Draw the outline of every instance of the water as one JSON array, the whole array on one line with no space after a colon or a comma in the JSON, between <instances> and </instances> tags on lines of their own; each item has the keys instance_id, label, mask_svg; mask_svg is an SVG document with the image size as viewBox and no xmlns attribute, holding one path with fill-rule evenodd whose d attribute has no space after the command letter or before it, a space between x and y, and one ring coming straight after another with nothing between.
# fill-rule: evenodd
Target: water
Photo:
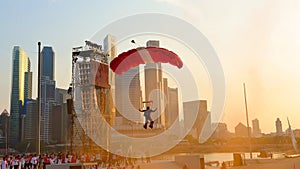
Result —
<instances>
[{"instance_id":1,"label":"water","mask_svg":"<svg viewBox=\"0 0 300 169\"><path fill-rule=\"evenodd\" d=\"M204 154L204 158L205 162L213 161L217 161L221 162L226 161L233 161L233 153L210 153L208 154ZM281 153L273 153L273 159L277 159L284 158L283 154ZM255 159L264 159L257 156L261 153L257 152L253 152L252 154L252 158ZM250 153L241 153L243 159L250 159Z\"/></svg>"},{"instance_id":2,"label":"water","mask_svg":"<svg viewBox=\"0 0 300 169\"><path fill-rule=\"evenodd\" d=\"M204 154L204 158L205 162L216 161L222 162L225 161L233 161L233 153L210 153L208 154ZM241 153L243 159L244 158L249 159L250 157L250 153ZM253 152L252 155L253 158L256 159L258 158L259 153L257 152Z\"/></svg>"},{"instance_id":3,"label":"water","mask_svg":"<svg viewBox=\"0 0 300 169\"><path fill-rule=\"evenodd\" d=\"M218 161L221 163L224 161L233 161L233 153L206 153L208 154L203 154L204 156L204 160L205 162ZM273 153L273 159L285 158L284 157L281 153ZM258 155L261 153L257 152L253 152L252 154L252 158L255 159L263 159L258 157ZM241 153L243 159L250 159L250 153ZM180 155L189 155L185 153L181 154L177 154ZM171 157L174 161L175 155Z\"/></svg>"}]
</instances>

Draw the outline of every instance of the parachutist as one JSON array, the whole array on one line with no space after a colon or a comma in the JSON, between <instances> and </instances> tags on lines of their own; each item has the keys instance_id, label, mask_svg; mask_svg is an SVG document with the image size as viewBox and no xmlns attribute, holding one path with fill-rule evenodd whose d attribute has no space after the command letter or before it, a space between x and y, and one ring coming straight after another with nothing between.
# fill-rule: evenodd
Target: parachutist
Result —
<instances>
[{"instance_id":1,"label":"parachutist","mask_svg":"<svg viewBox=\"0 0 300 169\"><path fill-rule=\"evenodd\" d=\"M150 123L149 127L152 128L153 128L154 121L152 119L150 114L153 112L154 112L158 109L157 108L154 110L150 109L150 108L148 105L146 110L143 110L139 109L140 112L144 112L145 120L144 128L147 129L148 123L149 121Z\"/></svg>"}]
</instances>

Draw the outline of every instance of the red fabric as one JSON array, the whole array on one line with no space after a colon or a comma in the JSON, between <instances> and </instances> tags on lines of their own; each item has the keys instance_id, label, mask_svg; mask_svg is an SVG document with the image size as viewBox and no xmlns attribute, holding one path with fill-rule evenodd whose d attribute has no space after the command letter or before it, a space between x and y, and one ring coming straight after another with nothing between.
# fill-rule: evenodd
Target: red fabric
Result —
<instances>
[{"instance_id":1,"label":"red fabric","mask_svg":"<svg viewBox=\"0 0 300 169\"><path fill-rule=\"evenodd\" d=\"M50 164L50 159L49 158L45 156L44 159L44 163L49 164Z\"/></svg>"},{"instance_id":2,"label":"red fabric","mask_svg":"<svg viewBox=\"0 0 300 169\"><path fill-rule=\"evenodd\" d=\"M71 163L75 163L76 161L75 157L73 156L72 155L71 162Z\"/></svg>"},{"instance_id":3,"label":"red fabric","mask_svg":"<svg viewBox=\"0 0 300 169\"><path fill-rule=\"evenodd\" d=\"M133 67L135 67L141 64L145 64L144 60L143 60L138 51L146 49L154 62L155 63L159 62L164 63L169 63L180 68L183 66L183 63L177 54L164 48L152 47L147 47L145 48L141 47L136 49L132 49L126 52L121 53L120 55L111 61L110 66L110 67L115 73L119 74L119 75Z\"/></svg>"}]
</instances>

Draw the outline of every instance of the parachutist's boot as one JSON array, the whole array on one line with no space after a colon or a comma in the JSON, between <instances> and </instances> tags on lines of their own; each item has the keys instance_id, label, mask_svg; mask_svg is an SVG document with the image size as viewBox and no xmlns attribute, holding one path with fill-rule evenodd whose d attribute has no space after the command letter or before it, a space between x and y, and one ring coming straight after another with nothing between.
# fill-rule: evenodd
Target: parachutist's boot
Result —
<instances>
[{"instance_id":1,"label":"parachutist's boot","mask_svg":"<svg viewBox=\"0 0 300 169\"><path fill-rule=\"evenodd\" d=\"M150 125L149 126L152 130L154 122L155 121L151 121Z\"/></svg>"},{"instance_id":2,"label":"parachutist's boot","mask_svg":"<svg viewBox=\"0 0 300 169\"><path fill-rule=\"evenodd\" d=\"M145 123L143 127L146 129L147 129L148 123Z\"/></svg>"}]
</instances>

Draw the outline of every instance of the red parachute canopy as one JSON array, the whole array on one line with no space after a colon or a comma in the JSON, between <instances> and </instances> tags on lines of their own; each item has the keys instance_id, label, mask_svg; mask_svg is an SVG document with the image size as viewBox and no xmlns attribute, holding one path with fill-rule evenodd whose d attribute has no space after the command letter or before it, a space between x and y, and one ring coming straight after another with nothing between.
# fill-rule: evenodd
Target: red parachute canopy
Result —
<instances>
[{"instance_id":1,"label":"red parachute canopy","mask_svg":"<svg viewBox=\"0 0 300 169\"><path fill-rule=\"evenodd\" d=\"M183 66L183 63L177 54L164 48L152 47L140 47L138 48L129 50L129 51L121 53L118 57L114 58L110 63L110 67L115 73L119 74L119 75L133 67L135 67L141 64L151 63L155 63L159 62L164 63L169 63L180 68Z\"/></svg>"}]
</instances>

